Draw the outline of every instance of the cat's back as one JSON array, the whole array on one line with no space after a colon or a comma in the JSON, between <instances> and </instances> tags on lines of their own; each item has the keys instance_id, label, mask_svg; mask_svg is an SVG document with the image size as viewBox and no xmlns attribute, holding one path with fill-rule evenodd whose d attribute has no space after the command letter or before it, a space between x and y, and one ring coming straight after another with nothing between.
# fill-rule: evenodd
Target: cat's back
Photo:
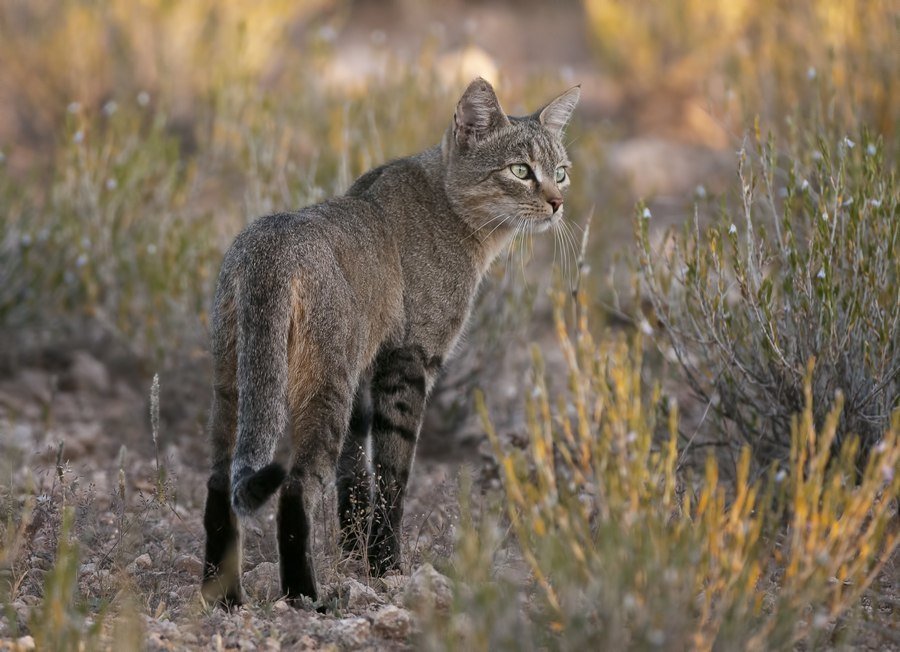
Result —
<instances>
[{"instance_id":1,"label":"cat's back","mask_svg":"<svg viewBox=\"0 0 900 652\"><path fill-rule=\"evenodd\" d=\"M300 253L313 247L336 245L346 240L371 240L380 236L384 230L382 217L378 207L360 198L341 196L296 211L275 213L257 218L247 225L232 243L230 254L241 256L256 254L268 255L292 252Z\"/></svg>"}]
</instances>

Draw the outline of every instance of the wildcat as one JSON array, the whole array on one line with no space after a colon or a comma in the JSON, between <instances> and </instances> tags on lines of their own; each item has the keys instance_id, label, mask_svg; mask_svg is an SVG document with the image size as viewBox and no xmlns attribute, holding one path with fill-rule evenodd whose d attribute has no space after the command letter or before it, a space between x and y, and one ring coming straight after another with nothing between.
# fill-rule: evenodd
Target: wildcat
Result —
<instances>
[{"instance_id":1,"label":"wildcat","mask_svg":"<svg viewBox=\"0 0 900 652\"><path fill-rule=\"evenodd\" d=\"M252 513L280 488L277 522L282 591L291 601L318 597L309 546L311 507L321 489L336 472L342 543L347 551L364 549L375 576L399 568L399 531L404 496L427 396L463 329L478 286L489 265L517 230L545 231L561 221L570 165L561 138L581 93L576 85L529 117L506 116L489 82L474 79L461 97L441 143L417 155L387 163L359 177L345 195L295 212L260 217L239 234L223 259L211 315L211 346L214 359L213 399L210 420L212 463L204 521L207 540L202 591L205 600L227 606L240 604L241 541L239 518ZM288 430L292 437L292 462L288 470L272 461L278 439ZM371 471L364 451L367 437L371 444Z\"/></svg>"}]
</instances>

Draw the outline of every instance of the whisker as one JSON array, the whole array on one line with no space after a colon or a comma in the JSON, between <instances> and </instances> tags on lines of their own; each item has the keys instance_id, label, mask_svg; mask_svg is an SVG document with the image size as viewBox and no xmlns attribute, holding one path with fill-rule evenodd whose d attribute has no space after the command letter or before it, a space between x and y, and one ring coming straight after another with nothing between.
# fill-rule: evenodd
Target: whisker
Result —
<instances>
[{"instance_id":1,"label":"whisker","mask_svg":"<svg viewBox=\"0 0 900 652\"><path fill-rule=\"evenodd\" d=\"M501 224L512 215L506 211L505 213L493 214L493 216L486 222L473 231L470 235L463 239L464 242L480 233L480 232L499 219ZM493 229L488 235L488 237L493 233Z\"/></svg>"}]
</instances>

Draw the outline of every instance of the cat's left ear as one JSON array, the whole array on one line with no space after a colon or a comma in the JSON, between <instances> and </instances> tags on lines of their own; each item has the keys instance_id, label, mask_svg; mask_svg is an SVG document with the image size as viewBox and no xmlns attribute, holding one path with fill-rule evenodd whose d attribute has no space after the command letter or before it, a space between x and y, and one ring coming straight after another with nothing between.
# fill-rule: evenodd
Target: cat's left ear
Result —
<instances>
[{"instance_id":1,"label":"cat's left ear","mask_svg":"<svg viewBox=\"0 0 900 652\"><path fill-rule=\"evenodd\" d=\"M493 88L489 82L480 77L471 82L458 103L454 116L454 133L458 146L467 147L482 139L488 133L510 123L501 107Z\"/></svg>"},{"instance_id":2,"label":"cat's left ear","mask_svg":"<svg viewBox=\"0 0 900 652\"><path fill-rule=\"evenodd\" d=\"M561 136L569 122L580 97L580 84L571 88L553 100L536 114L538 119L543 126L557 136Z\"/></svg>"}]
</instances>

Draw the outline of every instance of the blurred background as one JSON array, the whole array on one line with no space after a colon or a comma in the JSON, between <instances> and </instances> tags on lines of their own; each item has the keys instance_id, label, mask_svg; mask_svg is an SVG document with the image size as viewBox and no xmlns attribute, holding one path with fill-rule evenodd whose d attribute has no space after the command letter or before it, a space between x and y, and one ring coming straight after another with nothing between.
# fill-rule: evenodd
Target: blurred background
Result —
<instances>
[{"instance_id":1,"label":"blurred background","mask_svg":"<svg viewBox=\"0 0 900 652\"><path fill-rule=\"evenodd\" d=\"M649 200L656 228L685 220L698 197L713 205L735 177L736 151L755 120L789 139L800 139L798 124L826 121L852 132L862 123L896 144L900 111L897 2L890 0L676 0L669 2L622 0L475 2L236 0L225 4L211 0L8 0L0 6L0 328L0 361L7 372L34 364L64 372L72 366L72 350L83 350L140 389L154 371L162 371L164 431L202 430L207 395L206 314L221 254L248 219L271 211L301 207L343 191L358 174L385 160L419 151L439 140L462 88L477 74L494 83L507 113L529 113L568 86L582 84L582 99L568 135L576 172L566 215L579 226L594 211L586 262L602 275L631 244L634 200ZM548 266L563 259L550 239L518 244L487 285L463 360L450 369L435 403L440 412L426 432L467 430L468 392L477 377L497 400L515 397L526 354L507 364L505 354L547 334ZM599 280L592 292L607 297L610 288Z\"/></svg>"},{"instance_id":2,"label":"blurred background","mask_svg":"<svg viewBox=\"0 0 900 652\"><path fill-rule=\"evenodd\" d=\"M552 238L516 244L486 285L462 357L449 369L435 398L424 447L480 441L480 426L471 419L471 387L485 386L503 424L513 428L518 382L528 365L527 344L550 336L547 290L571 278L571 269L549 274L550 265L573 259L587 216L594 214L586 254L599 314L615 324L618 311L603 309L616 287L628 287L628 277L606 281L606 271L631 247L633 202L644 198L652 208L654 229L683 222L699 199L714 210L736 175L736 151L755 121L790 141L805 120L851 134L863 124L883 137L887 159L893 161L900 119L898 5L894 0L617 0L482 2L216 0L5 0L0 11L0 365L11 378L24 368L48 369L65 384L76 365L100 370L102 392L144 396L152 372L162 373L163 438L189 434L202 447L207 392L206 313L222 252L249 219L268 212L301 207L343 191L359 173L388 159L422 150L439 140L462 88L477 74L493 82L508 113L528 113L574 83L582 84L582 99L568 137L575 169L568 209L573 241L566 258ZM48 389L16 380L15 391L45 396ZM126 418L123 429L147 428Z\"/></svg>"}]
</instances>

